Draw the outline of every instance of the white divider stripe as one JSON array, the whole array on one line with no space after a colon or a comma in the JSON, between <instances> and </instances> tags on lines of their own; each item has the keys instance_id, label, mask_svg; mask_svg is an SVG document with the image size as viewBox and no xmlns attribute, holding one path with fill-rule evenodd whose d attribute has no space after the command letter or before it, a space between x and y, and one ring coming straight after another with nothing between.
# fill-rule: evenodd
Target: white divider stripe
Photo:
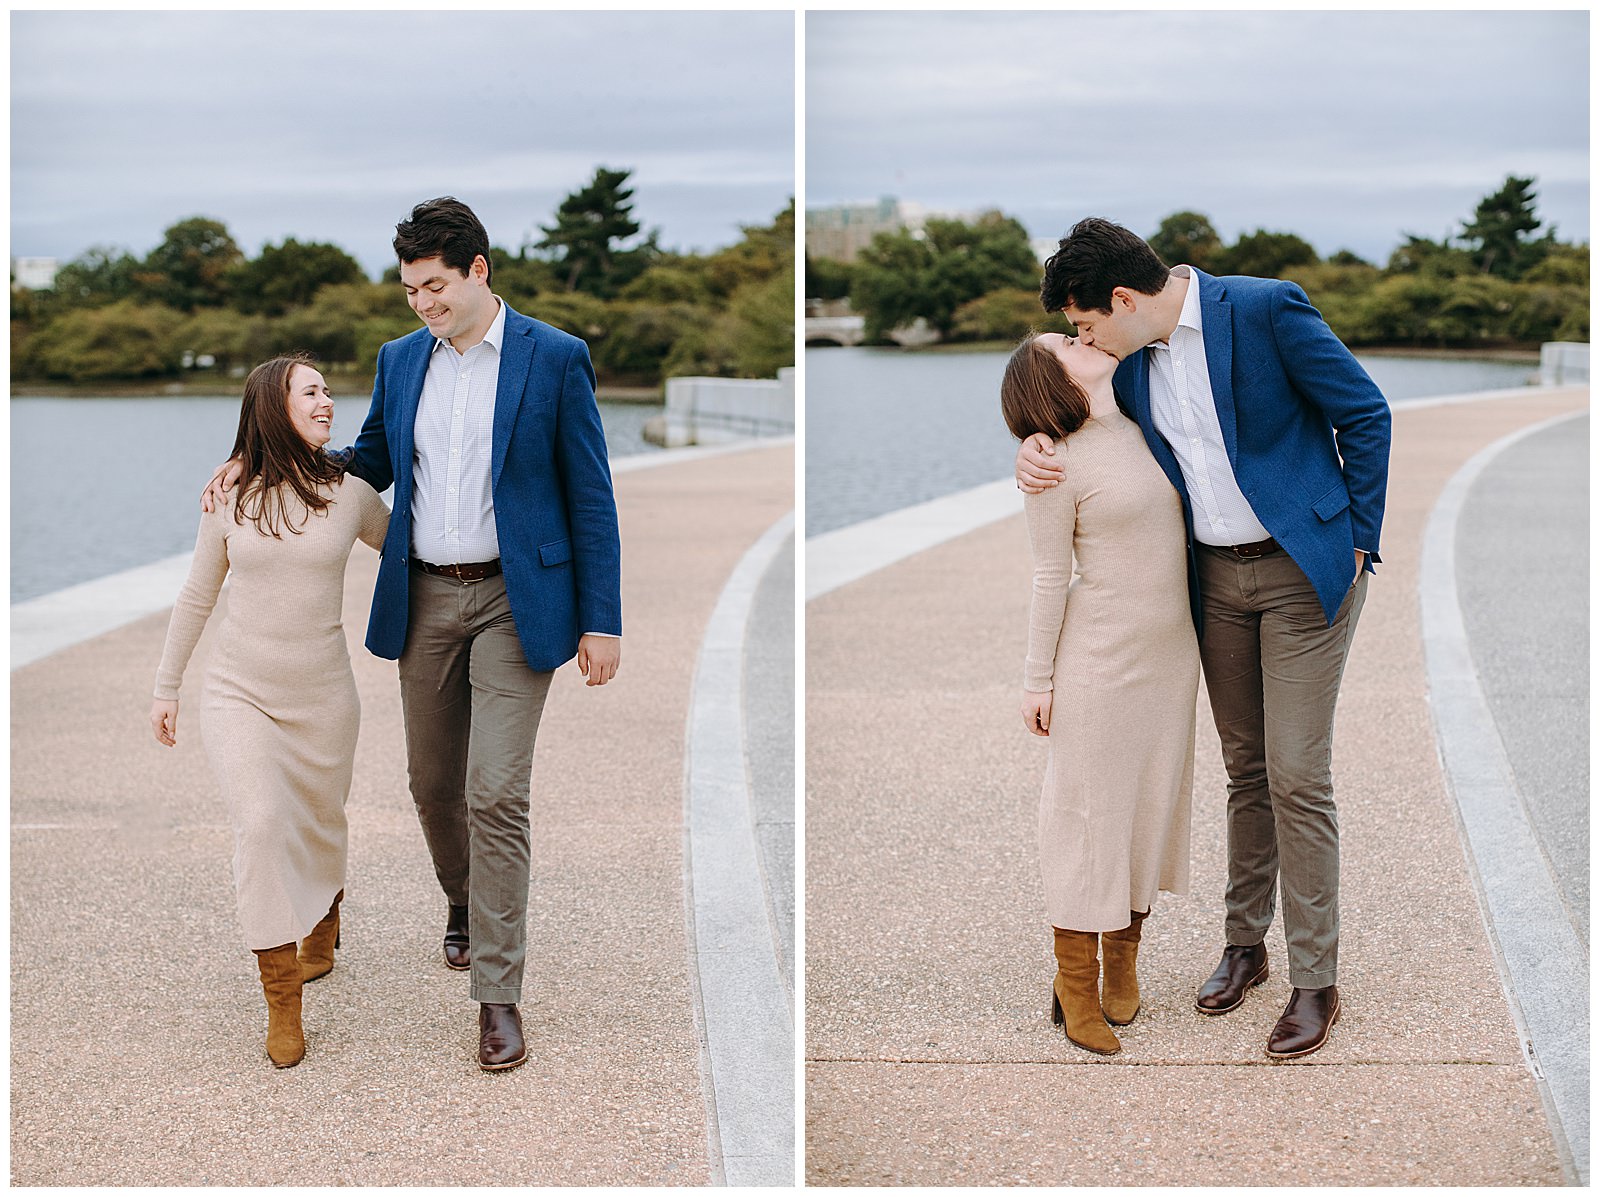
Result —
<instances>
[{"instance_id":1,"label":"white divider stripe","mask_svg":"<svg viewBox=\"0 0 1600 1197\"><path fill-rule=\"evenodd\" d=\"M796 525L793 510L769 528L745 554L727 581L706 628L696 666L687 730L685 804L685 882L690 951L702 1045L702 1075L707 1097L707 1129L714 1184L792 1186L795 1182L793 1119L776 1115L794 1109L794 1015L779 963L780 952L763 880L744 751L743 666L745 636L757 588L766 569Z\"/></svg>"}]
</instances>

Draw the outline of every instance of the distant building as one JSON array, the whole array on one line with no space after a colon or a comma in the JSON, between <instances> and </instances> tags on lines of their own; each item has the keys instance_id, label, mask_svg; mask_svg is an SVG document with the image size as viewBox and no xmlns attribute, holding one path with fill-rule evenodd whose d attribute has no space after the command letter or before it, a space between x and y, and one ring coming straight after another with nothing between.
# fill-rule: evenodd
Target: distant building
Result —
<instances>
[{"instance_id":1,"label":"distant building","mask_svg":"<svg viewBox=\"0 0 1600 1197\"><path fill-rule=\"evenodd\" d=\"M12 276L15 284L30 290L45 290L53 288L55 278L60 268L59 260L52 257L13 257L11 267Z\"/></svg>"},{"instance_id":2,"label":"distant building","mask_svg":"<svg viewBox=\"0 0 1600 1197\"><path fill-rule=\"evenodd\" d=\"M915 236L921 236L928 219L976 220L982 213L932 210L920 203L899 201L893 197L884 197L877 201L806 209L806 251L810 256L849 263L879 234L908 230Z\"/></svg>"}]
</instances>

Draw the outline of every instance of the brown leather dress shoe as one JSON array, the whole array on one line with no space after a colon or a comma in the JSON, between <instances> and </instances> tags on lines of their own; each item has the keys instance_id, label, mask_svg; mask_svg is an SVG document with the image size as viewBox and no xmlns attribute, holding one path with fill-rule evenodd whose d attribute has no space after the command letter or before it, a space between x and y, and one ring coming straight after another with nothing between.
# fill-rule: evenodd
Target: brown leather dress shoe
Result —
<instances>
[{"instance_id":1,"label":"brown leather dress shoe","mask_svg":"<svg viewBox=\"0 0 1600 1197\"><path fill-rule=\"evenodd\" d=\"M1324 1045L1341 1012L1341 1005L1336 985L1316 989L1294 988L1288 1004L1269 1037L1267 1055L1276 1059L1286 1059L1314 1053Z\"/></svg>"},{"instance_id":2,"label":"brown leather dress shoe","mask_svg":"<svg viewBox=\"0 0 1600 1197\"><path fill-rule=\"evenodd\" d=\"M1209 1015L1222 1014L1237 1008L1242 1002L1248 990L1263 983L1268 977L1267 953L1264 944L1245 946L1228 944L1225 948L1219 965L1197 993L1196 1010Z\"/></svg>"},{"instance_id":3,"label":"brown leather dress shoe","mask_svg":"<svg viewBox=\"0 0 1600 1197\"><path fill-rule=\"evenodd\" d=\"M510 1070L526 1061L526 1052L518 1006L513 1003L480 1003L480 1031L479 1064L484 1071Z\"/></svg>"},{"instance_id":4,"label":"brown leather dress shoe","mask_svg":"<svg viewBox=\"0 0 1600 1197\"><path fill-rule=\"evenodd\" d=\"M471 961L468 913L470 907L450 905L446 928L443 940L443 949L445 962L449 968L460 971L470 969Z\"/></svg>"}]
</instances>

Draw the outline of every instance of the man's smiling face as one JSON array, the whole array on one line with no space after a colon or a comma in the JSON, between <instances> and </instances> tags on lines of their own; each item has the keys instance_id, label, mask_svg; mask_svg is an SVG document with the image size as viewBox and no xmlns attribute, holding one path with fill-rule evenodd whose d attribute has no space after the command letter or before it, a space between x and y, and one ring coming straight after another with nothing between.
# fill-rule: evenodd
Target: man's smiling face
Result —
<instances>
[{"instance_id":1,"label":"man's smiling face","mask_svg":"<svg viewBox=\"0 0 1600 1197\"><path fill-rule=\"evenodd\" d=\"M487 268L480 255L465 274L446 265L440 256L400 264L400 280L406 292L409 304L436 337L449 341L477 327L486 311L492 308L494 301L487 283Z\"/></svg>"}]
</instances>

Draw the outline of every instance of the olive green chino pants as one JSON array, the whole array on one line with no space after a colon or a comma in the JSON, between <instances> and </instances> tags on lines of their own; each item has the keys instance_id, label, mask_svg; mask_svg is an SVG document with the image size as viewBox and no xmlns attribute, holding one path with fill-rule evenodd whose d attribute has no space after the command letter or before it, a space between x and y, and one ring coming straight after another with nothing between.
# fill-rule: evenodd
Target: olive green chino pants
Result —
<instances>
[{"instance_id":1,"label":"olive green chino pants","mask_svg":"<svg viewBox=\"0 0 1600 1197\"><path fill-rule=\"evenodd\" d=\"M410 575L408 634L399 665L411 792L440 885L450 905L469 907L472 1001L510 1003L519 1002L526 951L526 921L530 868L530 774L539 719L553 674L529 669L516 633L503 574L475 582L462 582L412 569Z\"/></svg>"},{"instance_id":2,"label":"olive green chino pants","mask_svg":"<svg viewBox=\"0 0 1600 1197\"><path fill-rule=\"evenodd\" d=\"M1308 579L1283 550L1241 561L1229 549L1195 545L1204 621L1200 656L1229 779L1227 811L1229 871L1225 922L1226 943L1245 946L1261 943L1275 913L1275 888L1281 889L1292 987L1320 988L1337 983L1339 843L1331 773L1334 712L1346 659L1368 586L1366 571L1348 590L1331 626Z\"/></svg>"}]
</instances>

